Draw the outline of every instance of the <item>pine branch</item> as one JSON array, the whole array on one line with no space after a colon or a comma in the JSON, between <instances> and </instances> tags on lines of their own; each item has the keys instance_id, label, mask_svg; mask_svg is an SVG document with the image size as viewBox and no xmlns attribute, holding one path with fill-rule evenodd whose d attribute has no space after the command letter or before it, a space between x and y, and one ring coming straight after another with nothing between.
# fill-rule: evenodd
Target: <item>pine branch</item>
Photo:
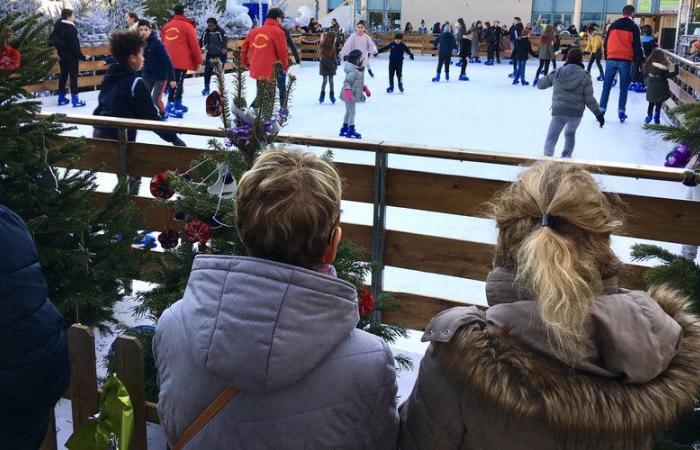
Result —
<instances>
[{"instance_id":1,"label":"pine branch","mask_svg":"<svg viewBox=\"0 0 700 450\"><path fill-rule=\"evenodd\" d=\"M669 264L680 257L656 245L640 244L633 245L631 254L634 261L647 261L651 259L659 259Z\"/></svg>"}]
</instances>

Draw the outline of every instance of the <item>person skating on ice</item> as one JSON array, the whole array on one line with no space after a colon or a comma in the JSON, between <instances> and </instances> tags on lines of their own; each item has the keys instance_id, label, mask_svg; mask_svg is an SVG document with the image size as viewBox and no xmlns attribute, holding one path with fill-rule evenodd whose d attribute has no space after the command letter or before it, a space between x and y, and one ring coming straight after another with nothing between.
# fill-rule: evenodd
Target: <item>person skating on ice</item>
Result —
<instances>
[{"instance_id":1,"label":"person skating on ice","mask_svg":"<svg viewBox=\"0 0 700 450\"><path fill-rule=\"evenodd\" d=\"M397 78L399 91L403 93L404 89L402 81L402 71L404 54L408 54L411 60L414 60L414 55L406 45L402 42L403 36L402 32L395 34L393 42L386 46L379 49L379 54L390 50L389 65L389 86L387 89L387 93L393 93L394 89L394 74Z\"/></svg>"},{"instance_id":2,"label":"person skating on ice","mask_svg":"<svg viewBox=\"0 0 700 450\"><path fill-rule=\"evenodd\" d=\"M495 55L498 44L496 33L494 27L492 27L490 22L486 21L484 25L484 32L483 30L484 40L487 45L487 60L485 65L493 65L495 60Z\"/></svg>"},{"instance_id":3,"label":"person skating on ice","mask_svg":"<svg viewBox=\"0 0 700 450\"><path fill-rule=\"evenodd\" d=\"M592 24L587 28L588 42L585 51L590 54L590 58L587 69L588 73L590 73L593 64L596 64L600 73L599 77L596 79L599 81L604 81L604 72L601 62L603 54L603 48L604 42L602 33L596 29Z\"/></svg>"},{"instance_id":4,"label":"person skating on ice","mask_svg":"<svg viewBox=\"0 0 700 450\"><path fill-rule=\"evenodd\" d=\"M86 56L82 53L77 30L74 21L74 12L70 9L62 9L60 18L56 22L49 38L50 44L55 47L58 54L60 71L58 86L58 105L60 106L72 103L72 107L80 107L85 106L85 101L79 99L78 94L78 74L80 61L92 60L92 56ZM71 100L66 99L66 83L70 77L70 86Z\"/></svg>"},{"instance_id":5,"label":"person skating on ice","mask_svg":"<svg viewBox=\"0 0 700 450\"><path fill-rule=\"evenodd\" d=\"M341 60L345 60L345 57L353 50L357 49L362 52L363 66L367 68L368 72L372 78L373 74L369 66L369 59L371 55L376 55L378 51L376 46L371 37L366 32L365 23L361 19L356 26L356 30L346 41L340 53Z\"/></svg>"},{"instance_id":6,"label":"person skating on ice","mask_svg":"<svg viewBox=\"0 0 700 450\"><path fill-rule=\"evenodd\" d=\"M480 50L480 44L483 39L483 27L481 21L477 21L472 27L471 31L472 37L472 48L471 50L472 58L470 62L477 63L482 63L479 56Z\"/></svg>"},{"instance_id":7,"label":"person skating on ice","mask_svg":"<svg viewBox=\"0 0 700 450\"><path fill-rule=\"evenodd\" d=\"M472 30L470 29L462 36L462 40L460 44L459 54L460 60L460 74L459 81L470 81L466 74L466 71L468 63L472 58ZM467 28L466 27L462 18L458 19L461 27Z\"/></svg>"},{"instance_id":8,"label":"person skating on ice","mask_svg":"<svg viewBox=\"0 0 700 450\"><path fill-rule=\"evenodd\" d=\"M679 71L678 65L676 64L673 71L669 71L669 61L662 49L654 48L643 66L643 71L645 75L647 87L646 98L649 103L645 123L649 124L653 120L655 124L660 124L660 118L661 108L664 102L671 98L671 93L668 80L678 75Z\"/></svg>"},{"instance_id":9,"label":"person skating on ice","mask_svg":"<svg viewBox=\"0 0 700 450\"><path fill-rule=\"evenodd\" d=\"M522 37L515 41L514 49L512 55L512 57L515 67L514 79L512 83L514 85L520 84L527 87L529 84L525 78L525 74L526 64L529 56L538 57L538 54L533 51L529 37L529 30L525 30Z\"/></svg>"},{"instance_id":10,"label":"person skating on ice","mask_svg":"<svg viewBox=\"0 0 700 450\"><path fill-rule=\"evenodd\" d=\"M218 24L215 18L211 17L207 19L207 28L203 33L200 39L200 45L205 51L204 88L202 92L203 97L209 95L210 91L210 82L213 71L212 59L220 59L222 67L226 64L228 53L228 46L227 48L228 38L224 31Z\"/></svg>"},{"instance_id":11,"label":"person skating on ice","mask_svg":"<svg viewBox=\"0 0 700 450\"><path fill-rule=\"evenodd\" d=\"M365 96L370 97L371 93L368 87L364 85L364 70L362 54L362 50L356 49L350 52L346 57L346 62L344 69L346 76L343 85L343 89L342 98L346 106L346 110L342 127L340 131L339 135L349 138L361 139L362 136L355 130L356 103L365 101Z\"/></svg>"},{"instance_id":12,"label":"person skating on ice","mask_svg":"<svg viewBox=\"0 0 700 450\"><path fill-rule=\"evenodd\" d=\"M151 24L148 20L142 19L138 23L138 31L141 36L146 42L144 50L144 63L142 71L143 80L151 93L151 98L161 114L164 118L168 116L165 106L162 101L162 95L168 81L171 89L176 88L173 66L169 56L163 44L158 37L157 33L151 29ZM181 118L182 114L178 112L176 118Z\"/></svg>"},{"instance_id":13,"label":"person skating on ice","mask_svg":"<svg viewBox=\"0 0 700 450\"><path fill-rule=\"evenodd\" d=\"M319 67L319 74L322 78L322 85L319 100L320 104L324 102L325 98L326 85L329 84L329 97L333 105L336 101L334 91L334 77L336 74L337 68L336 59L337 61L336 33L332 32L327 32L323 34L321 41L321 49Z\"/></svg>"},{"instance_id":14,"label":"person skating on ice","mask_svg":"<svg viewBox=\"0 0 700 450\"><path fill-rule=\"evenodd\" d=\"M554 48L553 44L554 36L554 28L549 23L545 27L543 32L540 37L540 42L538 50L539 65L533 82L533 86L537 86L540 74L547 76L549 72L549 67L553 57L554 57Z\"/></svg>"},{"instance_id":15,"label":"person skating on ice","mask_svg":"<svg viewBox=\"0 0 700 450\"><path fill-rule=\"evenodd\" d=\"M436 76L431 80L434 82L439 82L443 65L445 70L445 80L449 82L449 67L451 63L451 59L452 53L457 47L454 35L452 32L451 25L446 22L443 26L442 32L439 38L438 45L438 63Z\"/></svg>"}]
</instances>

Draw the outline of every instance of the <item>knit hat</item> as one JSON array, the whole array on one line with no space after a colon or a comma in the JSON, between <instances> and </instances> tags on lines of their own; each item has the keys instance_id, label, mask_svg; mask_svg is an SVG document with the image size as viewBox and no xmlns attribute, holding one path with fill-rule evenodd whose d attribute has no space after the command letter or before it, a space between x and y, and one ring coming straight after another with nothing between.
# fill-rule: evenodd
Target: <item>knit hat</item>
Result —
<instances>
[{"instance_id":1,"label":"knit hat","mask_svg":"<svg viewBox=\"0 0 700 450\"><path fill-rule=\"evenodd\" d=\"M358 65L361 60L363 56L363 55L362 51L358 49L354 49L346 55L345 59L352 64Z\"/></svg>"}]
</instances>

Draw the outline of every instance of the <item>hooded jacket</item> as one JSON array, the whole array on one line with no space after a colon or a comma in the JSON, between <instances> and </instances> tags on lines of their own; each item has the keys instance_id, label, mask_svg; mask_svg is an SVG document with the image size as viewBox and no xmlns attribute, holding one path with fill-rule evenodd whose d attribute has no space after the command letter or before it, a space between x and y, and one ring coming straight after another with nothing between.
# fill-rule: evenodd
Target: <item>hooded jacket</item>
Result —
<instances>
[{"instance_id":1,"label":"hooded jacket","mask_svg":"<svg viewBox=\"0 0 700 450\"><path fill-rule=\"evenodd\" d=\"M561 68L549 74L538 82L537 89L544 89L554 86L552 98L552 116L559 116L582 117L586 107L597 117L600 113L599 105L594 96L593 86L590 74L582 67L576 64L568 63Z\"/></svg>"},{"instance_id":2,"label":"hooded jacket","mask_svg":"<svg viewBox=\"0 0 700 450\"><path fill-rule=\"evenodd\" d=\"M440 57L445 57L450 56L455 49L457 49L457 44L454 35L451 30L447 29L441 33L438 39L438 53Z\"/></svg>"},{"instance_id":3,"label":"hooded jacket","mask_svg":"<svg viewBox=\"0 0 700 450\"><path fill-rule=\"evenodd\" d=\"M205 48L208 57L226 57L228 52L227 49L228 38L223 29L217 25L215 29L211 32L207 27L202 35L199 42L200 47Z\"/></svg>"},{"instance_id":4,"label":"hooded jacket","mask_svg":"<svg viewBox=\"0 0 700 450\"><path fill-rule=\"evenodd\" d=\"M163 27L161 31L161 39L167 50L175 69L182 70L196 70L198 66L203 63L203 59L193 21L183 15L174 15Z\"/></svg>"},{"instance_id":5,"label":"hooded jacket","mask_svg":"<svg viewBox=\"0 0 700 450\"><path fill-rule=\"evenodd\" d=\"M160 384L158 411L168 442L172 445L183 432L224 389L233 384L240 391L188 444L188 450L249 449L395 449L398 427L398 416L394 405L397 389L392 353L381 339L355 328L359 318L355 287L344 281L297 267L256 258L198 255L195 260L184 298L165 311L157 324L154 342L154 351Z\"/></svg>"},{"instance_id":6,"label":"hooded jacket","mask_svg":"<svg viewBox=\"0 0 700 450\"><path fill-rule=\"evenodd\" d=\"M345 58L352 50L359 49L363 54L364 65L366 65L369 59L369 55L375 55L378 53L378 49L370 36L366 33L359 35L356 31L346 40L340 52L340 59L345 61Z\"/></svg>"},{"instance_id":7,"label":"hooded jacket","mask_svg":"<svg viewBox=\"0 0 700 450\"><path fill-rule=\"evenodd\" d=\"M66 20L58 19L55 24L52 32L49 38L49 42L56 48L60 61L77 63L87 58L82 54L77 30L73 22Z\"/></svg>"},{"instance_id":8,"label":"hooded jacket","mask_svg":"<svg viewBox=\"0 0 700 450\"><path fill-rule=\"evenodd\" d=\"M497 269L488 276L486 291L490 308L484 312L476 307L453 308L436 316L427 327L423 339L432 343L424 358L413 393L401 408L402 423L400 449L523 450L584 450L650 450L657 436L677 420L679 415L693 407L694 398L700 393L700 328L695 317L683 311L687 301L676 292L663 287L646 292L619 289L615 279L606 280L605 290L597 299L585 331L580 362L573 367L562 361L551 346L536 303L523 297L514 286L515 275L503 269Z\"/></svg>"},{"instance_id":9,"label":"hooded jacket","mask_svg":"<svg viewBox=\"0 0 700 450\"><path fill-rule=\"evenodd\" d=\"M647 70L645 63L645 72L647 87L646 98L648 102L657 103L662 103L671 98L671 92L669 86L668 80L673 78L679 74L679 70L677 66L675 66L673 71L670 71L668 67L662 64L655 62L653 62Z\"/></svg>"},{"instance_id":10,"label":"hooded jacket","mask_svg":"<svg viewBox=\"0 0 700 450\"><path fill-rule=\"evenodd\" d=\"M173 66L172 62L163 44L160 40L155 32L151 33L146 41L146 45L144 51L144 62L142 72L144 78L150 80L170 80L174 79Z\"/></svg>"},{"instance_id":11,"label":"hooded jacket","mask_svg":"<svg viewBox=\"0 0 700 450\"><path fill-rule=\"evenodd\" d=\"M273 81L273 68L276 64L280 64L283 72L287 72L289 65L289 60L287 42L287 38L284 29L276 19L267 19L262 27L251 30L245 40L242 46L241 53L242 61L250 70L250 75L254 80L269 81Z\"/></svg>"},{"instance_id":12,"label":"hooded jacket","mask_svg":"<svg viewBox=\"0 0 700 450\"><path fill-rule=\"evenodd\" d=\"M349 88L352 94L353 102L360 102L365 101L364 88L364 67L356 65L348 61L344 64L344 71L346 75L341 93L342 92ZM344 96L341 96L343 101L347 101Z\"/></svg>"},{"instance_id":13,"label":"hooded jacket","mask_svg":"<svg viewBox=\"0 0 700 450\"><path fill-rule=\"evenodd\" d=\"M0 204L0 238L3 243L4 257L0 259L0 379L0 449L37 450L45 436L49 421L49 413L66 390L69 382L69 362L67 344L61 316L48 298L48 288L39 263L36 249L26 225L15 213Z\"/></svg>"},{"instance_id":14,"label":"hooded jacket","mask_svg":"<svg viewBox=\"0 0 700 450\"><path fill-rule=\"evenodd\" d=\"M611 60L627 62L635 61L641 63L644 59L643 49L641 45L640 28L630 17L622 17L613 22L608 29L604 43L605 55L605 60Z\"/></svg>"},{"instance_id":15,"label":"hooded jacket","mask_svg":"<svg viewBox=\"0 0 700 450\"><path fill-rule=\"evenodd\" d=\"M602 51L604 42L602 33L596 30L589 38L586 45L585 52L589 52L592 56L601 51Z\"/></svg>"},{"instance_id":16,"label":"hooded jacket","mask_svg":"<svg viewBox=\"0 0 700 450\"><path fill-rule=\"evenodd\" d=\"M553 36L547 33L543 33L540 38L540 42L538 50L538 56L540 60L544 60L548 61L552 60L554 56L553 41Z\"/></svg>"},{"instance_id":17,"label":"hooded jacket","mask_svg":"<svg viewBox=\"0 0 700 450\"><path fill-rule=\"evenodd\" d=\"M512 59L518 61L526 61L531 56L537 58L539 55L533 51L530 39L526 36L524 36L514 42L514 47L512 53Z\"/></svg>"}]
</instances>

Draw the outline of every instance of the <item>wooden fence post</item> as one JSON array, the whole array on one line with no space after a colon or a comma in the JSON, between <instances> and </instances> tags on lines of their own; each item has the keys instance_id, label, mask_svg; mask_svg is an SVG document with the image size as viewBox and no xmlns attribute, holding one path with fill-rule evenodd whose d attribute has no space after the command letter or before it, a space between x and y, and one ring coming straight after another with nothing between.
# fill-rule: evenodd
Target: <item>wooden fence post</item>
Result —
<instances>
[{"instance_id":1,"label":"wooden fence post","mask_svg":"<svg viewBox=\"0 0 700 450\"><path fill-rule=\"evenodd\" d=\"M374 267L372 271L371 288L371 292L375 299L378 299L383 290L386 223L386 180L388 165L388 154L380 146L375 151L374 183L373 188L373 218L372 241L372 260ZM381 311L375 310L372 314L372 326L379 326L381 323Z\"/></svg>"},{"instance_id":2,"label":"wooden fence post","mask_svg":"<svg viewBox=\"0 0 700 450\"><path fill-rule=\"evenodd\" d=\"M141 342L135 337L122 335L117 338L114 344L114 354L117 368L116 371L117 375L128 391L132 404L134 412L134 427L132 440L129 448L136 450L147 450L146 418L145 413L145 391L143 349Z\"/></svg>"},{"instance_id":3,"label":"wooden fence post","mask_svg":"<svg viewBox=\"0 0 700 450\"><path fill-rule=\"evenodd\" d=\"M74 324L68 329L67 334L71 372L69 394L71 405L74 431L97 412L99 400L97 388L96 359L94 337L91 328L78 324Z\"/></svg>"},{"instance_id":4,"label":"wooden fence post","mask_svg":"<svg viewBox=\"0 0 700 450\"><path fill-rule=\"evenodd\" d=\"M39 449L40 450L57 450L57 441L55 419L55 414L54 410L51 410L50 415L50 419L49 424L46 435Z\"/></svg>"}]
</instances>

